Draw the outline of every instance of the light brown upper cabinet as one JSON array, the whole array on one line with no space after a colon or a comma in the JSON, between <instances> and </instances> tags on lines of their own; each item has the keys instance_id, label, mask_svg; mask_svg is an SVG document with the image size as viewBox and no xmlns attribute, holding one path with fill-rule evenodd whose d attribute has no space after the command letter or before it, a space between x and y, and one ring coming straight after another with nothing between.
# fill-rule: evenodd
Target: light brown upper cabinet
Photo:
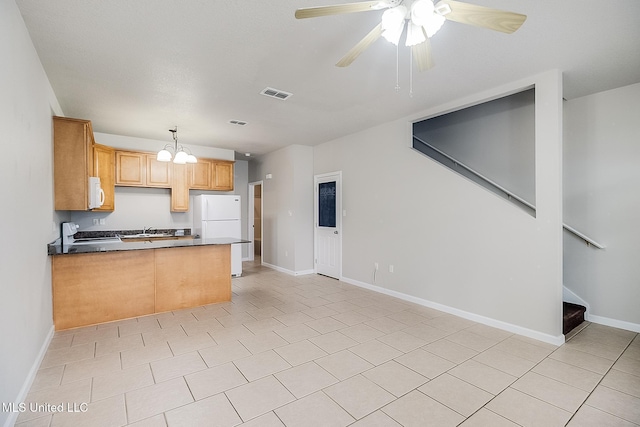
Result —
<instances>
[{"instance_id":1,"label":"light brown upper cabinet","mask_svg":"<svg viewBox=\"0 0 640 427\"><path fill-rule=\"evenodd\" d=\"M152 153L125 151L118 150L116 153L116 177L115 184L119 186L148 187L171 188L171 164L167 162L160 162L156 160L156 155Z\"/></svg>"},{"instance_id":2,"label":"light brown upper cabinet","mask_svg":"<svg viewBox=\"0 0 640 427\"><path fill-rule=\"evenodd\" d=\"M161 162L157 160L157 154L146 154L146 186L151 187L170 188L172 185L171 174L172 168L170 162Z\"/></svg>"},{"instance_id":3,"label":"light brown upper cabinet","mask_svg":"<svg viewBox=\"0 0 640 427\"><path fill-rule=\"evenodd\" d=\"M114 211L115 207L115 150L111 147L98 144L93 145L94 169L94 174L100 178L102 190L104 191L104 204L99 208L93 209L97 211Z\"/></svg>"},{"instance_id":4,"label":"light brown upper cabinet","mask_svg":"<svg viewBox=\"0 0 640 427\"><path fill-rule=\"evenodd\" d=\"M115 184L121 186L145 186L146 180L146 153L124 151L115 151L116 167L116 175Z\"/></svg>"},{"instance_id":5,"label":"light brown upper cabinet","mask_svg":"<svg viewBox=\"0 0 640 427\"><path fill-rule=\"evenodd\" d=\"M120 150L115 150L115 186L171 188L171 212L185 212L189 210L189 189L221 191L232 191L234 187L234 161L199 158L197 163L181 165L170 162L158 162L155 153Z\"/></svg>"},{"instance_id":6,"label":"light brown upper cabinet","mask_svg":"<svg viewBox=\"0 0 640 427\"><path fill-rule=\"evenodd\" d=\"M74 119L62 117L53 117L54 135L54 202L55 210L67 210L84 211L88 210L89 191L88 184L88 178L94 174L93 152L94 138L91 122L87 120Z\"/></svg>"},{"instance_id":7,"label":"light brown upper cabinet","mask_svg":"<svg viewBox=\"0 0 640 427\"><path fill-rule=\"evenodd\" d=\"M209 159L198 159L198 163L188 165L189 175L189 188L193 189L223 191L232 191L234 188L234 162L228 161Z\"/></svg>"},{"instance_id":8,"label":"light brown upper cabinet","mask_svg":"<svg viewBox=\"0 0 640 427\"><path fill-rule=\"evenodd\" d=\"M188 165L189 177L189 188L195 189L210 190L212 185L211 181L212 175L212 162L207 159L198 159L198 163Z\"/></svg>"},{"instance_id":9,"label":"light brown upper cabinet","mask_svg":"<svg viewBox=\"0 0 640 427\"><path fill-rule=\"evenodd\" d=\"M234 162L230 161L223 161L213 160L212 183L211 189L219 191L232 191L234 188Z\"/></svg>"},{"instance_id":10,"label":"light brown upper cabinet","mask_svg":"<svg viewBox=\"0 0 640 427\"><path fill-rule=\"evenodd\" d=\"M173 165L172 172L171 201L171 212L187 212L189 209L189 202L188 169L187 165L168 163L169 165Z\"/></svg>"}]
</instances>

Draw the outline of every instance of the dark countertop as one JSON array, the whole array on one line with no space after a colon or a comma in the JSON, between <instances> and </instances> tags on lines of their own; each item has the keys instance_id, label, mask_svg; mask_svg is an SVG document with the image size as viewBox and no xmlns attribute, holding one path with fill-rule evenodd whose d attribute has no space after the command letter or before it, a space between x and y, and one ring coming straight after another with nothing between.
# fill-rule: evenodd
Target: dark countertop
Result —
<instances>
[{"instance_id":1,"label":"dark countertop","mask_svg":"<svg viewBox=\"0 0 640 427\"><path fill-rule=\"evenodd\" d=\"M152 240L138 241L125 241L113 243L70 245L65 245L63 249L60 244L48 244L48 255L69 255L102 252L109 252L154 249L216 245L223 245L243 243L250 243L250 241L233 238L219 238L201 239L201 238L170 240L157 238Z\"/></svg>"}]
</instances>

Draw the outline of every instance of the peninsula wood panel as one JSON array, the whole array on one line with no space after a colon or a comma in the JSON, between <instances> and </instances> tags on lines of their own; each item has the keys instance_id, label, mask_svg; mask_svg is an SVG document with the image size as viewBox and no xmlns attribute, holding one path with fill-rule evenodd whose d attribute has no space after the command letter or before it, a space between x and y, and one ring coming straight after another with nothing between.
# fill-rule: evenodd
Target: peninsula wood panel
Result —
<instances>
[{"instance_id":1,"label":"peninsula wood panel","mask_svg":"<svg viewBox=\"0 0 640 427\"><path fill-rule=\"evenodd\" d=\"M156 280L156 312L167 311L198 306L231 300L231 245L212 245L211 246L168 248L155 250Z\"/></svg>"},{"instance_id":2,"label":"peninsula wood panel","mask_svg":"<svg viewBox=\"0 0 640 427\"><path fill-rule=\"evenodd\" d=\"M60 330L150 314L154 312L155 276L153 249L143 251L134 251L53 256L52 263L53 309L55 329Z\"/></svg>"}]
</instances>

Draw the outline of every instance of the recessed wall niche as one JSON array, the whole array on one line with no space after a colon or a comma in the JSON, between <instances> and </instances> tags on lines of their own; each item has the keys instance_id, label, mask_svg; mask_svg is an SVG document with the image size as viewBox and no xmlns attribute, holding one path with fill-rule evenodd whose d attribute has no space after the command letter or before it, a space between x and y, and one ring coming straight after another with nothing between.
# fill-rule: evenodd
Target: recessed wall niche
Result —
<instances>
[{"instance_id":1,"label":"recessed wall niche","mask_svg":"<svg viewBox=\"0 0 640 427\"><path fill-rule=\"evenodd\" d=\"M479 185L513 203L535 218L535 87L527 90L452 112L413 123L413 148Z\"/></svg>"}]
</instances>

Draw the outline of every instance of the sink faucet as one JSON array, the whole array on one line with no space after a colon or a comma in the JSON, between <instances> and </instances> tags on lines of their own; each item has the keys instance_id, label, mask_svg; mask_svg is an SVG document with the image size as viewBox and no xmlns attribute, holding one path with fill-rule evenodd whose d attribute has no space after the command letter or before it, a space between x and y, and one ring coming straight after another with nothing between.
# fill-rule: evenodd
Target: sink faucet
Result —
<instances>
[{"instance_id":1,"label":"sink faucet","mask_svg":"<svg viewBox=\"0 0 640 427\"><path fill-rule=\"evenodd\" d=\"M152 229L152 227L145 228L143 227L142 235L143 234L149 234L149 233Z\"/></svg>"}]
</instances>

